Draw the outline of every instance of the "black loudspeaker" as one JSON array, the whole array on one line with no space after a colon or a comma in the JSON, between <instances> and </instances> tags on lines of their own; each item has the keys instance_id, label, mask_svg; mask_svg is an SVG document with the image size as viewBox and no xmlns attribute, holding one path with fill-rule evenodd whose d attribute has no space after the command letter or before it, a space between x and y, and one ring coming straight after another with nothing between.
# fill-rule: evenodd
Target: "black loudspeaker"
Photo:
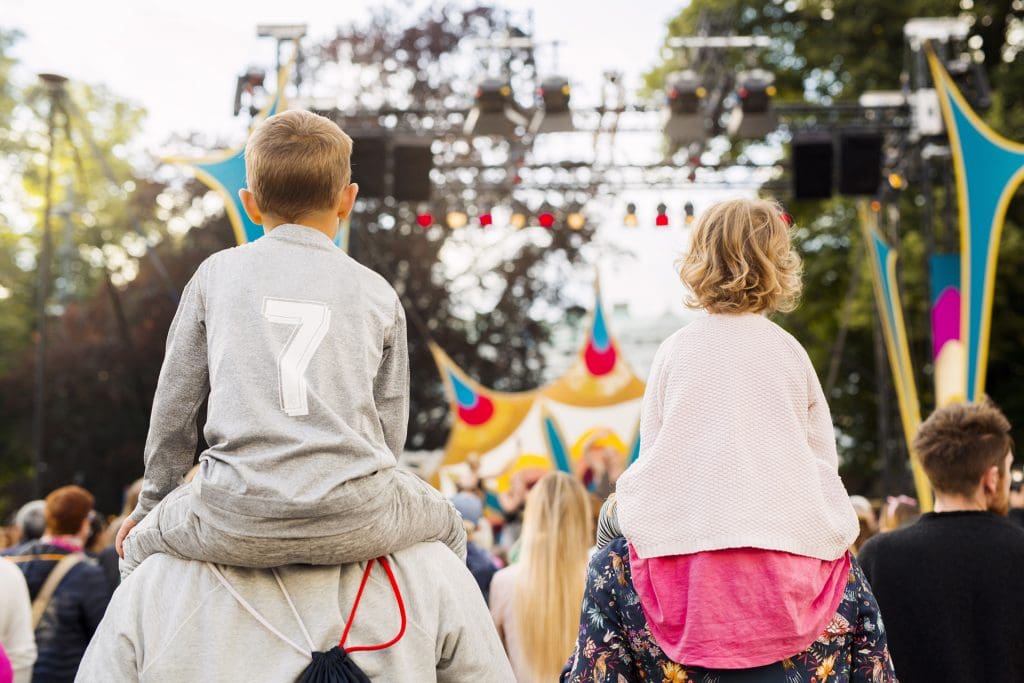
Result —
<instances>
[{"instance_id":1,"label":"black loudspeaker","mask_svg":"<svg viewBox=\"0 0 1024 683\"><path fill-rule=\"evenodd\" d=\"M823 199L832 197L834 158L834 147L832 135L826 132L805 132L795 134L792 141L792 151L794 195L796 199Z\"/></svg>"},{"instance_id":2,"label":"black loudspeaker","mask_svg":"<svg viewBox=\"0 0 1024 683\"><path fill-rule=\"evenodd\" d=\"M840 156L840 166L838 182L838 192L843 195L866 195L871 196L877 194L882 180L882 153L883 139L881 133L868 131L845 131L840 134L839 150Z\"/></svg>"},{"instance_id":3,"label":"black loudspeaker","mask_svg":"<svg viewBox=\"0 0 1024 683\"><path fill-rule=\"evenodd\" d=\"M434 162L430 140L397 140L393 149L394 197L399 201L425 202L430 200L432 185L430 175Z\"/></svg>"},{"instance_id":4,"label":"black loudspeaker","mask_svg":"<svg viewBox=\"0 0 1024 683\"><path fill-rule=\"evenodd\" d=\"M351 158L352 172L352 181L359 184L359 196L366 198L384 198L387 194L387 142L385 136L355 132L350 134L353 141L353 146Z\"/></svg>"}]
</instances>

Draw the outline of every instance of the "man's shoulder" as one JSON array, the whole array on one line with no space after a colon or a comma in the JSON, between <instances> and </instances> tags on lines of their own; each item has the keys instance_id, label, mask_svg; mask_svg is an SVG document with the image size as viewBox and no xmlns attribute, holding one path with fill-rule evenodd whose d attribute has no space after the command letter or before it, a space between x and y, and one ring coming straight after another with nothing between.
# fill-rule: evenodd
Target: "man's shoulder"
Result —
<instances>
[{"instance_id":1,"label":"man's shoulder","mask_svg":"<svg viewBox=\"0 0 1024 683\"><path fill-rule=\"evenodd\" d=\"M425 573L430 574L439 569L445 571L455 568L465 569L465 564L442 542L422 542L394 553L389 558L390 562L397 567L418 573L422 573L428 566L432 570Z\"/></svg>"}]
</instances>

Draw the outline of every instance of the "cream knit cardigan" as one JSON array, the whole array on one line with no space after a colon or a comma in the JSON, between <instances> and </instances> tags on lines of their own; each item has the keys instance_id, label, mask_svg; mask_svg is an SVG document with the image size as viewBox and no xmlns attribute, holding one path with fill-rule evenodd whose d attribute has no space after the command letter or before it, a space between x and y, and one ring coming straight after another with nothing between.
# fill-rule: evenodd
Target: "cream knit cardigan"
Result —
<instances>
[{"instance_id":1,"label":"cream knit cardigan","mask_svg":"<svg viewBox=\"0 0 1024 683\"><path fill-rule=\"evenodd\" d=\"M642 558L689 554L720 549L747 547L781 551L830 561L842 556L859 533L858 521L840 477L834 432L827 402L806 351L793 337L763 316L754 314L724 315L716 314L700 317L662 343L653 363L642 407L640 456L617 481L618 518L624 535Z\"/></svg>"}]
</instances>

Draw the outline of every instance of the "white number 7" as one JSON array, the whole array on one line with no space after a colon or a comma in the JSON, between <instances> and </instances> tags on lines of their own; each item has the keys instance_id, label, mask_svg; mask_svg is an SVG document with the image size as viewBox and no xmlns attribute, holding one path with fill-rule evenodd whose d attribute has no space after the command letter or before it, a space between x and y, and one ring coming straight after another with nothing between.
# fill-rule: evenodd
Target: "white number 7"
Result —
<instances>
[{"instance_id":1,"label":"white number 7","mask_svg":"<svg viewBox=\"0 0 1024 683\"><path fill-rule=\"evenodd\" d=\"M264 298L262 315L271 322L297 326L278 358L278 366L281 407L290 416L303 416L309 413L306 381L304 375L313 355L327 333L330 323L331 312L326 304L314 302L306 302L269 298Z\"/></svg>"}]
</instances>

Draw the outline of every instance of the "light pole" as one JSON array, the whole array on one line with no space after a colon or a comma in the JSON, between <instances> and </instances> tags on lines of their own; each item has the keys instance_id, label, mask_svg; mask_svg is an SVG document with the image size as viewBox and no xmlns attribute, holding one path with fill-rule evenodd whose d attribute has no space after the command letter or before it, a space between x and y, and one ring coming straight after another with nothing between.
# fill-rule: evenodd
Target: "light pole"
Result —
<instances>
[{"instance_id":1,"label":"light pole","mask_svg":"<svg viewBox=\"0 0 1024 683\"><path fill-rule=\"evenodd\" d=\"M37 291L36 350L34 378L32 437L32 496L35 500L41 496L40 484L41 471L44 466L45 439L47 325L46 319L51 275L52 231L51 221L53 200L52 195L56 138L56 115L64 95L65 76L45 73L38 75L47 92L50 103L47 119L49 144L47 153L41 245L39 254Z\"/></svg>"}]
</instances>

